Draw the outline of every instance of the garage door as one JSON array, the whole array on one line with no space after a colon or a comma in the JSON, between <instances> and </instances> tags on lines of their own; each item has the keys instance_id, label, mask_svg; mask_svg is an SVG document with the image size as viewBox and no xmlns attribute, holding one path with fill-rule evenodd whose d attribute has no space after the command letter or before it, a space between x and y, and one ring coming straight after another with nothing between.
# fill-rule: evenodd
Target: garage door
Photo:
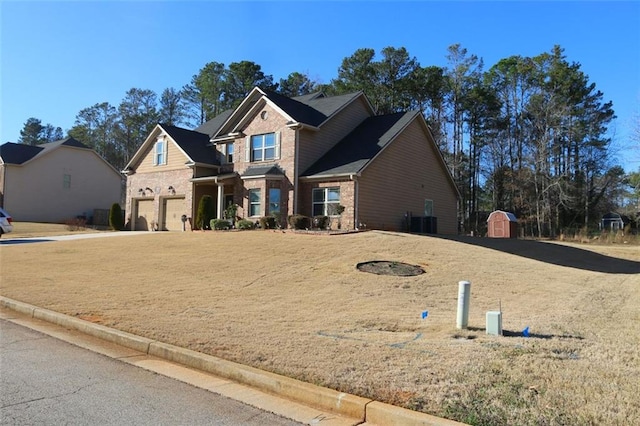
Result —
<instances>
[{"instance_id":1,"label":"garage door","mask_svg":"<svg viewBox=\"0 0 640 426\"><path fill-rule=\"evenodd\" d=\"M186 214L185 207L185 198L171 198L163 200L162 215L163 219L162 230L177 231L182 230L182 223L181 218L183 214Z\"/></svg>"},{"instance_id":2,"label":"garage door","mask_svg":"<svg viewBox=\"0 0 640 426\"><path fill-rule=\"evenodd\" d=\"M135 230L151 230L151 222L154 221L154 215L153 200L138 200L137 203L136 209Z\"/></svg>"}]
</instances>

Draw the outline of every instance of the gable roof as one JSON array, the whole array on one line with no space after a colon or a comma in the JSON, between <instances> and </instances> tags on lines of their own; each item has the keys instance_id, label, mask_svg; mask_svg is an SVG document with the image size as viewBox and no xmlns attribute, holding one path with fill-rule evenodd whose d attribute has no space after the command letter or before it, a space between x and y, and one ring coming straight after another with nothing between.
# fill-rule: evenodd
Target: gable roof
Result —
<instances>
[{"instance_id":1,"label":"gable roof","mask_svg":"<svg viewBox=\"0 0 640 426\"><path fill-rule=\"evenodd\" d=\"M197 163L214 164L220 164L217 158L215 149L210 146L209 137L207 134L182 128L176 126L160 124L161 128L169 135L188 157L192 161Z\"/></svg>"},{"instance_id":2,"label":"gable roof","mask_svg":"<svg viewBox=\"0 0 640 426\"><path fill-rule=\"evenodd\" d=\"M365 101L373 116L373 109L368 100L362 91L343 95L328 97L321 93L316 93L294 98L289 98L274 92L264 91L256 86L236 109L231 112L214 133L210 133L212 139L220 138L224 139L225 135L233 133L242 124L261 101L269 103L281 112L293 124L301 124L316 128L321 126L334 115L355 100L362 97Z\"/></svg>"},{"instance_id":3,"label":"gable roof","mask_svg":"<svg viewBox=\"0 0 640 426\"><path fill-rule=\"evenodd\" d=\"M399 134L401 130L413 120L419 112L399 113L370 117L366 119L357 127L301 175L307 177L316 177L340 175L357 174Z\"/></svg>"},{"instance_id":4,"label":"gable roof","mask_svg":"<svg viewBox=\"0 0 640 426\"><path fill-rule=\"evenodd\" d=\"M66 146L85 149L92 149L71 137L68 138L35 146L8 142L0 146L0 158L4 164L10 164L21 165L31 160L40 155L44 155L48 152L61 146Z\"/></svg>"},{"instance_id":5,"label":"gable roof","mask_svg":"<svg viewBox=\"0 0 640 426\"><path fill-rule=\"evenodd\" d=\"M199 163L213 165L219 165L219 161L216 155L216 150L211 147L208 134L182 128L175 126L158 123L124 168L125 172L131 171L134 165L140 161L148 151L158 136L162 132L166 133L188 159L188 163Z\"/></svg>"}]
</instances>

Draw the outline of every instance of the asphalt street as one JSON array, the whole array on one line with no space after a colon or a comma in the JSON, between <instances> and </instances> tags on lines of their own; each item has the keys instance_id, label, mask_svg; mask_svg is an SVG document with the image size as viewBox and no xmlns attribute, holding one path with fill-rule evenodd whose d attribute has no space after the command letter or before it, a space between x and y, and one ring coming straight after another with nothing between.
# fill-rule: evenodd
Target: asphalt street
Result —
<instances>
[{"instance_id":1,"label":"asphalt street","mask_svg":"<svg viewBox=\"0 0 640 426\"><path fill-rule=\"evenodd\" d=\"M27 328L0 319L0 424L7 425L288 425L299 425L297 423L172 379L104 356L58 340Z\"/></svg>"}]
</instances>

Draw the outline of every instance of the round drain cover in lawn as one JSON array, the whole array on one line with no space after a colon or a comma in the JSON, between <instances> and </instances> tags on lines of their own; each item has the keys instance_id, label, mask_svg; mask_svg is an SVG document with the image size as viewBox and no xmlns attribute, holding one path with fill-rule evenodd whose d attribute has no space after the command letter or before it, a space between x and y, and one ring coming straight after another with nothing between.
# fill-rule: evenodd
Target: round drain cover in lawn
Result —
<instances>
[{"instance_id":1,"label":"round drain cover in lawn","mask_svg":"<svg viewBox=\"0 0 640 426\"><path fill-rule=\"evenodd\" d=\"M358 263L356 266L358 270L375 274L380 275L407 276L414 276L419 275L425 272L420 266L394 261L369 261Z\"/></svg>"}]
</instances>

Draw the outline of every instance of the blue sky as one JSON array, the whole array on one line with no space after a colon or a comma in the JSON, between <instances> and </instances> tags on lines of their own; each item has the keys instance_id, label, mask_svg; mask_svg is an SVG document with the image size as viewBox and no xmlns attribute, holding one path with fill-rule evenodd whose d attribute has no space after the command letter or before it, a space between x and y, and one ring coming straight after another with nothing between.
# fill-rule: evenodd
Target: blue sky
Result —
<instances>
[{"instance_id":1,"label":"blue sky","mask_svg":"<svg viewBox=\"0 0 640 426\"><path fill-rule=\"evenodd\" d=\"M533 56L549 51L556 44L562 46L569 61L581 63L582 70L613 105L618 118L612 127L618 161L629 171L640 170L640 148L632 153L626 151L634 115L640 114L640 1L586 1L492 1L416 1L404 2L360 1L236 2L198 1L27 1L1 0L0 8L0 142L16 141L26 120L31 116L67 130L73 126L76 114L82 109L106 101L117 107L129 88L151 89L159 94L167 87L181 88L208 62L215 61L227 64L243 60L256 62L277 81L294 71L305 72L325 84L336 76L341 61L359 48L370 47L378 51L387 46L404 47L424 66L433 65L446 66L447 46L458 43L483 59L487 69L501 59L512 55Z\"/></svg>"}]
</instances>

